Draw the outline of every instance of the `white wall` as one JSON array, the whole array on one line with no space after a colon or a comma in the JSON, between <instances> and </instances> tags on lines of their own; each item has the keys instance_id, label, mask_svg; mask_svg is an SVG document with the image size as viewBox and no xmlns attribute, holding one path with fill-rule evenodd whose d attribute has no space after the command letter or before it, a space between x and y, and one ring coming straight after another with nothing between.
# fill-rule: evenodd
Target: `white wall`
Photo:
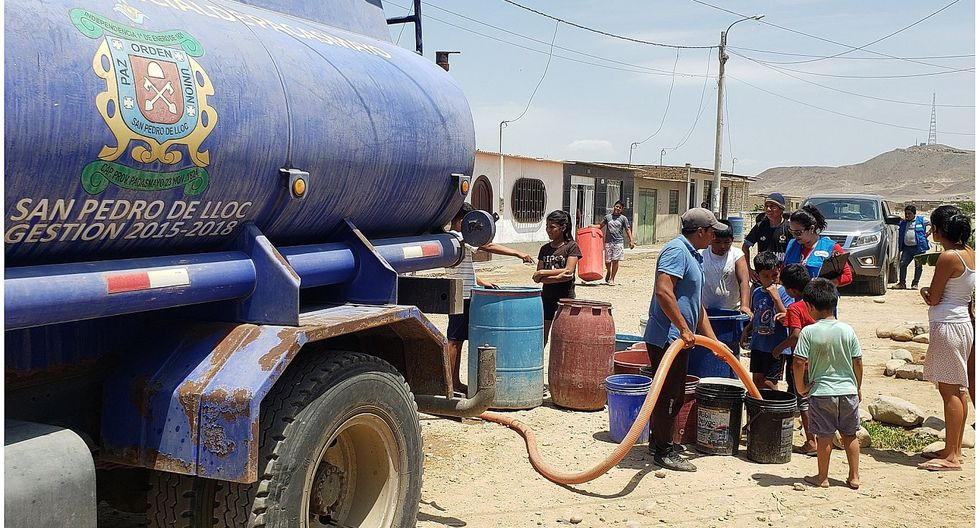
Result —
<instances>
[{"instance_id":1,"label":"white wall","mask_svg":"<svg viewBox=\"0 0 980 528\"><path fill-rule=\"evenodd\" d=\"M502 214L499 210L499 170L500 154L477 151L473 175L473 180L483 174L490 180L494 193L493 208L501 217L497 223L497 235L494 240L501 243L536 242L543 242L548 240L543 216L540 222L530 223L516 222L511 207L514 182L521 178L532 178L544 181L546 192L546 204L544 216L562 207L563 163L558 161L529 159L504 155L504 209Z\"/></svg>"}]
</instances>

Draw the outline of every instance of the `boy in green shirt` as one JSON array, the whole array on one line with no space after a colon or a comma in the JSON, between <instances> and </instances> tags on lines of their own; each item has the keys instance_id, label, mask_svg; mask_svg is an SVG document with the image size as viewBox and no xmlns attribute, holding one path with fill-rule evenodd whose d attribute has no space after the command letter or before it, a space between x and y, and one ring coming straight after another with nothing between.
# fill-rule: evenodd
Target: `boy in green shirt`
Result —
<instances>
[{"instance_id":1,"label":"boy in green shirt","mask_svg":"<svg viewBox=\"0 0 980 528\"><path fill-rule=\"evenodd\" d=\"M860 486L858 468L860 448L856 435L860 427L859 406L863 371L860 344L852 327L837 320L834 316L838 298L836 287L827 279L815 278L803 289L803 299L810 314L816 322L801 330L793 359L794 379L798 393L809 397L810 429L817 441L818 474L803 478L810 484L824 488L829 487L828 471L835 432L840 432L849 468L847 483L854 490ZM804 371L809 373L810 385L804 385Z\"/></svg>"}]
</instances>

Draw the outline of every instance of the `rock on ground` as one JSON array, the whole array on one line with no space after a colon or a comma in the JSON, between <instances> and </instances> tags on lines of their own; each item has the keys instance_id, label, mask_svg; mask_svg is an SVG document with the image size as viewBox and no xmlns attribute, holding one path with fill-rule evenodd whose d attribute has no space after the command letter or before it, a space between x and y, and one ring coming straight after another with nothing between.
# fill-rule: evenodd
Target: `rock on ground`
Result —
<instances>
[{"instance_id":1,"label":"rock on ground","mask_svg":"<svg viewBox=\"0 0 980 528\"><path fill-rule=\"evenodd\" d=\"M878 395L871 403L868 407L868 409L874 419L880 422L894 425L905 426L915 426L921 424L925 418L923 411L916 405L903 399L897 397L885 395Z\"/></svg>"},{"instance_id":2,"label":"rock on ground","mask_svg":"<svg viewBox=\"0 0 980 528\"><path fill-rule=\"evenodd\" d=\"M902 360L908 362L913 362L913 353L906 349L903 348L899 349L895 349L892 353L891 358L894 360Z\"/></svg>"},{"instance_id":3,"label":"rock on ground","mask_svg":"<svg viewBox=\"0 0 980 528\"><path fill-rule=\"evenodd\" d=\"M864 422L872 420L872 416L871 415L867 410L863 409L859 409L860 419L861 422Z\"/></svg>"},{"instance_id":4,"label":"rock on ground","mask_svg":"<svg viewBox=\"0 0 980 528\"><path fill-rule=\"evenodd\" d=\"M971 448L975 448L975 438L976 434L972 427L967 426L964 432L963 436L962 447ZM940 430L940 437L945 439L946 435L946 429Z\"/></svg>"},{"instance_id":5,"label":"rock on ground","mask_svg":"<svg viewBox=\"0 0 980 528\"><path fill-rule=\"evenodd\" d=\"M871 446L871 438L869 432L861 425L856 435L860 448L866 448ZM835 431L835 436L833 442L835 447L839 449L843 449L843 446L840 433Z\"/></svg>"},{"instance_id":6,"label":"rock on ground","mask_svg":"<svg viewBox=\"0 0 980 528\"><path fill-rule=\"evenodd\" d=\"M885 363L884 376L895 376L898 369L906 366L909 363L903 359L891 359Z\"/></svg>"},{"instance_id":7,"label":"rock on ground","mask_svg":"<svg viewBox=\"0 0 980 528\"><path fill-rule=\"evenodd\" d=\"M915 336L913 339L913 342L927 344L929 343L929 333L926 333Z\"/></svg>"},{"instance_id":8,"label":"rock on ground","mask_svg":"<svg viewBox=\"0 0 980 528\"><path fill-rule=\"evenodd\" d=\"M899 379L906 379L923 380L923 365L906 364L900 367L895 370L895 377Z\"/></svg>"}]
</instances>

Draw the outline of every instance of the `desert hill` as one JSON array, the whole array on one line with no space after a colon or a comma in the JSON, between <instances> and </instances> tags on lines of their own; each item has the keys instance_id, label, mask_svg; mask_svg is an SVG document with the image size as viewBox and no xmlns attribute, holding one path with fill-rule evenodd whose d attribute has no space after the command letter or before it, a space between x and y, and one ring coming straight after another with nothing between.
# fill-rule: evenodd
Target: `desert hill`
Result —
<instances>
[{"instance_id":1,"label":"desert hill","mask_svg":"<svg viewBox=\"0 0 980 528\"><path fill-rule=\"evenodd\" d=\"M889 200L898 202L912 200L973 200L975 195L975 151L934 144L895 149L858 164L836 167L814 166L780 167L768 169L757 176L758 180L750 184L750 193L759 194L779 191L792 195L845 192L879 194ZM806 192L793 192L804 188Z\"/></svg>"}]
</instances>

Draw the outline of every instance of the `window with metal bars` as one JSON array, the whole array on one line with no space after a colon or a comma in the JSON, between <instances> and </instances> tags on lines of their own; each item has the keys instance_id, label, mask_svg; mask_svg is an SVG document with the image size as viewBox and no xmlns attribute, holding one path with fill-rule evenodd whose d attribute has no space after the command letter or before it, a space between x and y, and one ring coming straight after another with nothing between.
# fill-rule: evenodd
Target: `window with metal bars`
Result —
<instances>
[{"instance_id":1,"label":"window with metal bars","mask_svg":"<svg viewBox=\"0 0 980 528\"><path fill-rule=\"evenodd\" d=\"M678 214L679 206L679 190L669 190L668 210L668 214Z\"/></svg>"},{"instance_id":2,"label":"window with metal bars","mask_svg":"<svg viewBox=\"0 0 980 528\"><path fill-rule=\"evenodd\" d=\"M531 223L539 222L544 218L546 203L546 191L544 182L538 179L526 178L520 178L515 182L512 194L512 208L515 220L520 222Z\"/></svg>"}]
</instances>

